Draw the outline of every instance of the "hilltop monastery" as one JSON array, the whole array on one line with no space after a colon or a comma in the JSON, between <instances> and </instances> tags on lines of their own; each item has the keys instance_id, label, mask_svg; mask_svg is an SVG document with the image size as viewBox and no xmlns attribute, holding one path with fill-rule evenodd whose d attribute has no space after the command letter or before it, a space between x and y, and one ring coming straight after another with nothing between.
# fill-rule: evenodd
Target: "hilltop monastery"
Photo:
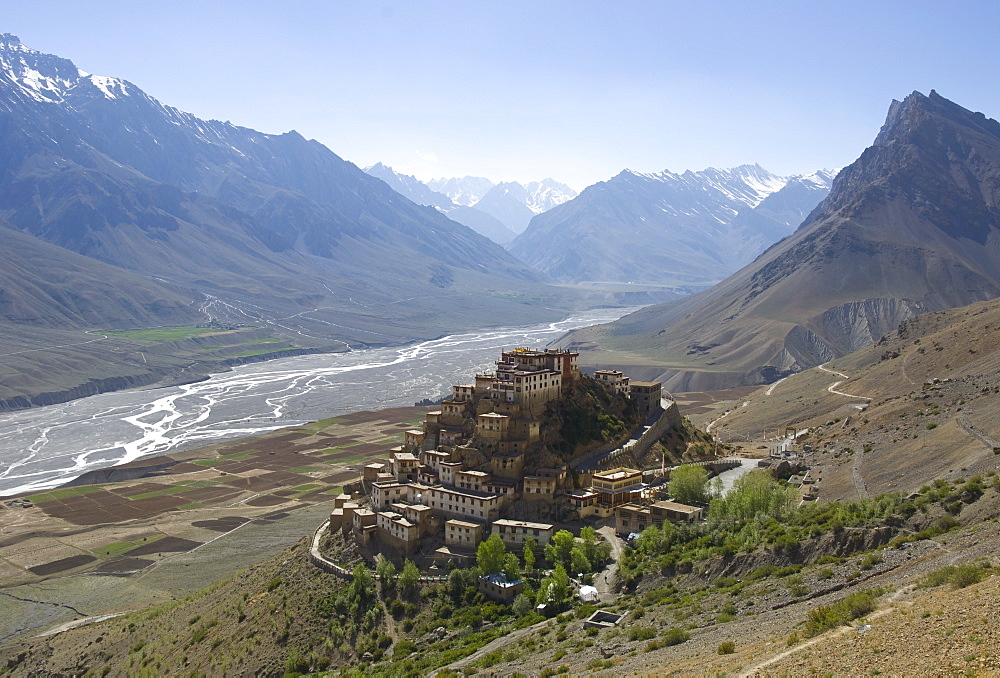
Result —
<instances>
[{"instance_id":1,"label":"hilltop monastery","mask_svg":"<svg viewBox=\"0 0 1000 678\"><path fill-rule=\"evenodd\" d=\"M473 559L477 545L491 533L498 533L508 548L520 551L529 536L541 548L555 532L555 524L521 519L536 514L540 503L567 519L612 516L619 507L637 507L646 490L641 470L623 468L575 474L578 482L587 485L575 488L567 466L539 468L526 461L541 439L540 420L547 404L562 396L568 382L581 378L576 351L519 349L503 352L494 372L476 375L473 384L453 385L451 396L442 402L439 410L428 413L422 428L406 431L403 445L392 449L388 463L371 463L364 467L360 495L339 496L329 524L331 531L343 530L371 552L390 552L411 557L419 550L426 559L451 560L460 563ZM634 382L618 371L602 370L593 375L615 393L633 399L647 420L662 413L660 382ZM437 550L427 548L444 542Z\"/></svg>"}]
</instances>

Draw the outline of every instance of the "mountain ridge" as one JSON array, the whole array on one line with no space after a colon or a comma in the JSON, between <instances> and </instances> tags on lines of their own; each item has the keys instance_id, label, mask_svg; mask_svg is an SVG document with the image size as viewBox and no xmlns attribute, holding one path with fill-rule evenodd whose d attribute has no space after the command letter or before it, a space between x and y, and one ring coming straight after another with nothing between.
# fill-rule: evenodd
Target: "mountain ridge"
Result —
<instances>
[{"instance_id":1,"label":"mountain ridge","mask_svg":"<svg viewBox=\"0 0 1000 678\"><path fill-rule=\"evenodd\" d=\"M588 187L577 198L534 218L526 231L511 244L510 251L527 263L565 283L601 281L710 285L743 265L779 238L789 234L826 193L832 173L820 171L807 175L778 177L756 164L721 170L713 168L698 171L647 173L625 170L609 180Z\"/></svg>"},{"instance_id":2,"label":"mountain ridge","mask_svg":"<svg viewBox=\"0 0 1000 678\"><path fill-rule=\"evenodd\" d=\"M377 163L364 169L367 174L381 179L398 192L417 204L433 206L450 218L465 225L496 243L506 246L516 235L504 223L492 216L474 207L457 203L446 195L433 190L426 184L413 176L400 173L381 163Z\"/></svg>"},{"instance_id":3,"label":"mountain ridge","mask_svg":"<svg viewBox=\"0 0 1000 678\"><path fill-rule=\"evenodd\" d=\"M533 216L547 211L576 197L577 193L572 188L551 178L526 183L514 182L504 182L496 183L483 177L466 176L462 178L437 179L426 182L428 187L447 196L458 205L474 208L489 215L502 223L515 234L523 232Z\"/></svg>"},{"instance_id":4,"label":"mountain ridge","mask_svg":"<svg viewBox=\"0 0 1000 678\"><path fill-rule=\"evenodd\" d=\"M126 80L89 74L64 58L31 50L9 33L0 37L0 164L0 221L23 235L93 260L91 278L140 276L149 282L138 287L190 304L192 314L137 315L132 327L160 326L177 322L267 327L299 348L330 350L433 338L450 331L506 323L511 316L528 323L554 319L585 303L573 292L548 286L545 277L513 258L500 246L430 207L416 205L321 144L294 131L269 135L226 122L202 120L153 98ZM103 309L92 309L92 328L127 325L111 296L99 295ZM38 353L30 353L11 380L28 395L41 382L27 372ZM24 336L23 329L7 320L0 328L0 341ZM63 371L64 385L45 384L44 391L72 391L72 370ZM41 351L62 342L53 335L30 350ZM52 317L63 313L50 293ZM44 296L30 298L35 313ZM88 259L72 259L78 267Z\"/></svg>"},{"instance_id":5,"label":"mountain ridge","mask_svg":"<svg viewBox=\"0 0 1000 678\"><path fill-rule=\"evenodd\" d=\"M749 265L706 292L678 302L646 308L611 325L572 333L563 343L606 349L620 361L657 358L666 366L660 374L677 391L767 382L825 361L872 341L917 313L960 306L1000 295L1000 126L933 93L928 97L916 92L894 105L875 143L838 174L829 196L792 235L770 247ZM608 354L600 362L615 362Z\"/></svg>"}]
</instances>

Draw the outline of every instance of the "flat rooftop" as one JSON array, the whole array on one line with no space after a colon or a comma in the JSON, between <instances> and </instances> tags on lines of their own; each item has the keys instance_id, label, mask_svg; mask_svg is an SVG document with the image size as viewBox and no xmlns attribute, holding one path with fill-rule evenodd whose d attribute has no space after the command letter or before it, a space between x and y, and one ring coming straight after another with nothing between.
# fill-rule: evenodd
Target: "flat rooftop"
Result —
<instances>
[{"instance_id":1,"label":"flat rooftop","mask_svg":"<svg viewBox=\"0 0 1000 678\"><path fill-rule=\"evenodd\" d=\"M527 529L549 530L555 526L551 524L537 523L532 522L507 519L500 519L494 521L493 525L497 525L513 527L519 527Z\"/></svg>"}]
</instances>

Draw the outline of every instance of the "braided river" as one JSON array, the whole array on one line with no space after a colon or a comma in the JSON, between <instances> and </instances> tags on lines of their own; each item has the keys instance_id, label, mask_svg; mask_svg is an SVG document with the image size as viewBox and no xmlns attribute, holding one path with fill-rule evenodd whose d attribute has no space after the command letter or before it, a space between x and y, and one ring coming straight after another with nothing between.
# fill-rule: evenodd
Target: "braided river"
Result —
<instances>
[{"instance_id":1,"label":"braided river","mask_svg":"<svg viewBox=\"0 0 1000 678\"><path fill-rule=\"evenodd\" d=\"M0 415L0 496L16 495L59 486L90 470L126 463L140 458L256 434L350 412L412 405L426 398L437 399L450 392L451 384L470 383L475 372L490 371L501 350L520 346L543 347L572 329L613 320L635 309L601 309L579 314L558 322L522 327L496 328L448 336L411 345L296 357L241 366L197 383L160 388L106 393L61 404Z\"/></svg>"}]
</instances>

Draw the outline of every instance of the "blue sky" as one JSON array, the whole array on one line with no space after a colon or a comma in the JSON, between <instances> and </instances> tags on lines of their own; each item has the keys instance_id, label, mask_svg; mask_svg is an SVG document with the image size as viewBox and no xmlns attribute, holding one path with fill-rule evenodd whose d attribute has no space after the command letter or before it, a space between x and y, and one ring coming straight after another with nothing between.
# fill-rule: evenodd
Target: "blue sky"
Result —
<instances>
[{"instance_id":1,"label":"blue sky","mask_svg":"<svg viewBox=\"0 0 1000 678\"><path fill-rule=\"evenodd\" d=\"M685 2L491 2L468 0L461 2L269 2L216 0L157 2L36 0L4 6L0 31L17 34L29 47L69 58L86 71L128 79L158 99L192 113L275 133L294 129L363 167L380 161L421 178L474 175L500 180L533 180L551 176L579 189L628 168L646 172L726 167L754 161L781 175L849 164L873 141L891 100L932 88L963 106L1000 119L1000 39L1000 3L991 1Z\"/></svg>"}]
</instances>

